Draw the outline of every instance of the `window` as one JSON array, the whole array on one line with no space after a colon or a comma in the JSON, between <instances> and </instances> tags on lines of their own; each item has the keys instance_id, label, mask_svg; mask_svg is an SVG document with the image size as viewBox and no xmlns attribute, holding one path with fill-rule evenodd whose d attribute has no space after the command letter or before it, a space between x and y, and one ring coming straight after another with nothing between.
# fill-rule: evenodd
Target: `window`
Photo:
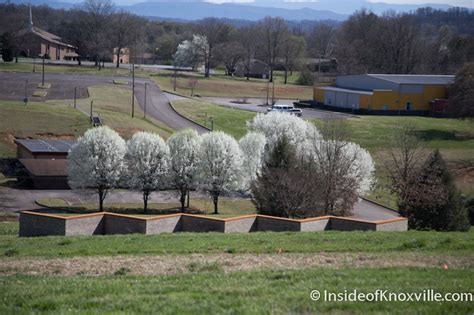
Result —
<instances>
[{"instance_id":1,"label":"window","mask_svg":"<svg viewBox=\"0 0 474 315\"><path fill-rule=\"evenodd\" d=\"M388 104L384 104L383 106L383 110L387 110L385 111L389 110L389 105Z\"/></svg>"},{"instance_id":2,"label":"window","mask_svg":"<svg viewBox=\"0 0 474 315\"><path fill-rule=\"evenodd\" d=\"M406 110L413 110L413 106L412 102L407 102L406 105Z\"/></svg>"}]
</instances>

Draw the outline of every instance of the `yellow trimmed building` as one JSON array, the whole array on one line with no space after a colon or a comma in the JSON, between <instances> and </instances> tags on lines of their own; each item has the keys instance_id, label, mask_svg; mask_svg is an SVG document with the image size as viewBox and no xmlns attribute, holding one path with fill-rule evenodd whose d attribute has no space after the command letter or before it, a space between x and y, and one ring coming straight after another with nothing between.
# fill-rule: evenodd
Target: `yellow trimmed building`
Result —
<instances>
[{"instance_id":1,"label":"yellow trimmed building","mask_svg":"<svg viewBox=\"0 0 474 315\"><path fill-rule=\"evenodd\" d=\"M409 75L387 74L366 74L364 75L353 75L336 77L336 87L314 87L314 101L323 106L338 109L356 111L362 113L387 114L423 115L428 113L436 102L438 100L446 99L448 96L448 86L454 82L454 75Z\"/></svg>"}]
</instances>

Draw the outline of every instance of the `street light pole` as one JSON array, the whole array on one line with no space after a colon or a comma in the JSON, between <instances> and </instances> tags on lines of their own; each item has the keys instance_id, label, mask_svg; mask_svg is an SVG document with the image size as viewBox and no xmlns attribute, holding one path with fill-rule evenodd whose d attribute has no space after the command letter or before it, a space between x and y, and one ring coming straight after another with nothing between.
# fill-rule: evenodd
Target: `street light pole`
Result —
<instances>
[{"instance_id":1,"label":"street light pole","mask_svg":"<svg viewBox=\"0 0 474 315\"><path fill-rule=\"evenodd\" d=\"M43 54L42 69L42 86L44 86L44 77L45 73L44 75L45 63L45 54Z\"/></svg>"},{"instance_id":2,"label":"street light pole","mask_svg":"<svg viewBox=\"0 0 474 315\"><path fill-rule=\"evenodd\" d=\"M132 116L130 117L134 118L134 109L135 103L134 105L135 91L135 83L134 66L134 62L132 65Z\"/></svg>"},{"instance_id":3,"label":"street light pole","mask_svg":"<svg viewBox=\"0 0 474 315\"><path fill-rule=\"evenodd\" d=\"M267 83L267 87L266 91L267 89L266 98L266 104L268 107L269 103L268 105L269 95L269 89L270 89L269 85L270 81L269 82L269 78L268 76Z\"/></svg>"},{"instance_id":4,"label":"street light pole","mask_svg":"<svg viewBox=\"0 0 474 315\"><path fill-rule=\"evenodd\" d=\"M90 109L90 119L92 123L93 120L93 100L91 100Z\"/></svg>"},{"instance_id":5,"label":"street light pole","mask_svg":"<svg viewBox=\"0 0 474 315\"><path fill-rule=\"evenodd\" d=\"M147 102L147 84L149 83L145 82L145 86L144 95L145 93L144 100L144 118L146 118L146 114Z\"/></svg>"},{"instance_id":6,"label":"street light pole","mask_svg":"<svg viewBox=\"0 0 474 315\"><path fill-rule=\"evenodd\" d=\"M28 103L28 80L26 80L25 87L25 99L24 97L25 107Z\"/></svg>"},{"instance_id":7,"label":"street light pole","mask_svg":"<svg viewBox=\"0 0 474 315\"><path fill-rule=\"evenodd\" d=\"M35 60L36 62L36 57L33 58L34 60L33 73L37 72L36 71L36 64Z\"/></svg>"},{"instance_id":8,"label":"street light pole","mask_svg":"<svg viewBox=\"0 0 474 315\"><path fill-rule=\"evenodd\" d=\"M77 87L74 87L74 109L76 109L76 99L77 91Z\"/></svg>"},{"instance_id":9,"label":"street light pole","mask_svg":"<svg viewBox=\"0 0 474 315\"><path fill-rule=\"evenodd\" d=\"M275 83L275 79L273 76L272 81L272 106L273 106L275 102L274 103L274 99Z\"/></svg>"}]
</instances>

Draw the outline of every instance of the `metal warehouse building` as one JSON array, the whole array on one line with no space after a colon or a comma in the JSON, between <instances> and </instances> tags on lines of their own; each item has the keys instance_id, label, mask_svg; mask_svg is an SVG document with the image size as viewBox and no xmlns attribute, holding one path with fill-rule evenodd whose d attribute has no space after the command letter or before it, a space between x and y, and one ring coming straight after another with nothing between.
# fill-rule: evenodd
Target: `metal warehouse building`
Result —
<instances>
[{"instance_id":1,"label":"metal warehouse building","mask_svg":"<svg viewBox=\"0 0 474 315\"><path fill-rule=\"evenodd\" d=\"M336 87L315 87L314 92L314 100L318 103L326 106L343 109L356 110L361 113L400 114L424 114L428 113L436 100L446 99L449 85L453 83L454 79L454 75L408 75L386 74L368 74L364 75L359 75L341 76L336 79Z\"/></svg>"}]
</instances>

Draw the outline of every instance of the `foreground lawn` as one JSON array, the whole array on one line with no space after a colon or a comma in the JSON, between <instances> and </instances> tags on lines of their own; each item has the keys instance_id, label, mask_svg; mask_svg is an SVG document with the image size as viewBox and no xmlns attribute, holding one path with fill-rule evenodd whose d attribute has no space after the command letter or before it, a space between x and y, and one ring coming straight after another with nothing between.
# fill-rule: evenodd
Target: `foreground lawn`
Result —
<instances>
[{"instance_id":1,"label":"foreground lawn","mask_svg":"<svg viewBox=\"0 0 474 315\"><path fill-rule=\"evenodd\" d=\"M241 98L246 97L265 98L267 93L267 80L252 78L248 81L244 78L226 76L219 73L213 75L209 78L205 78L202 74L183 72L179 72L177 78L177 87L176 92L183 95L191 96L191 89L188 84L191 78L197 79L197 84L194 93L201 96L224 97L230 97ZM311 99L313 95L313 88L309 86L301 86L292 84L293 80L289 83L285 85L281 77L276 77L275 86L275 97L278 99ZM173 91L173 81L174 75L172 71L161 70L158 74L152 74L152 79L163 89L169 91ZM270 84L270 95L272 88Z\"/></svg>"},{"instance_id":2,"label":"foreground lawn","mask_svg":"<svg viewBox=\"0 0 474 315\"><path fill-rule=\"evenodd\" d=\"M214 130L218 130L223 131L232 135L238 139L245 135L247 131L246 122L252 119L257 114L253 112L241 110L215 105L210 103L197 100L182 100L180 101L173 101L173 105L178 112L187 117L203 125L210 127L210 117L213 117L214 126Z\"/></svg>"},{"instance_id":3,"label":"foreground lawn","mask_svg":"<svg viewBox=\"0 0 474 315\"><path fill-rule=\"evenodd\" d=\"M18 275L0 278L1 291L0 296L0 314L35 312L44 313L74 313L78 312L92 314L115 313L205 314L228 313L244 314L269 313L376 313L405 314L414 312L432 314L466 314L474 311L473 302L344 302L312 301L308 295L314 289L331 292L357 291L368 293L381 289L397 293L421 292L425 289L431 289L439 293L458 292L469 292L473 288L474 270L446 270L430 268L342 269L329 269L284 270L225 273L211 269L200 270L169 276L126 276L126 271L118 272L116 276L100 276L96 277L74 276L70 277L54 276L28 276Z\"/></svg>"},{"instance_id":4,"label":"foreground lawn","mask_svg":"<svg viewBox=\"0 0 474 315\"><path fill-rule=\"evenodd\" d=\"M417 231L399 232L347 232L329 231L313 233L275 232L259 232L247 234L193 233L177 233L148 236L144 235L117 235L68 237L58 236L19 238L15 227L19 223L1 223L0 228L0 256L17 257L35 256L40 257L104 256L119 255L155 255L200 253L204 254L225 253L283 253L348 252L387 253L395 254L400 253L440 253L458 256L472 256L474 252L474 228L468 232L421 232Z\"/></svg>"}]
</instances>

